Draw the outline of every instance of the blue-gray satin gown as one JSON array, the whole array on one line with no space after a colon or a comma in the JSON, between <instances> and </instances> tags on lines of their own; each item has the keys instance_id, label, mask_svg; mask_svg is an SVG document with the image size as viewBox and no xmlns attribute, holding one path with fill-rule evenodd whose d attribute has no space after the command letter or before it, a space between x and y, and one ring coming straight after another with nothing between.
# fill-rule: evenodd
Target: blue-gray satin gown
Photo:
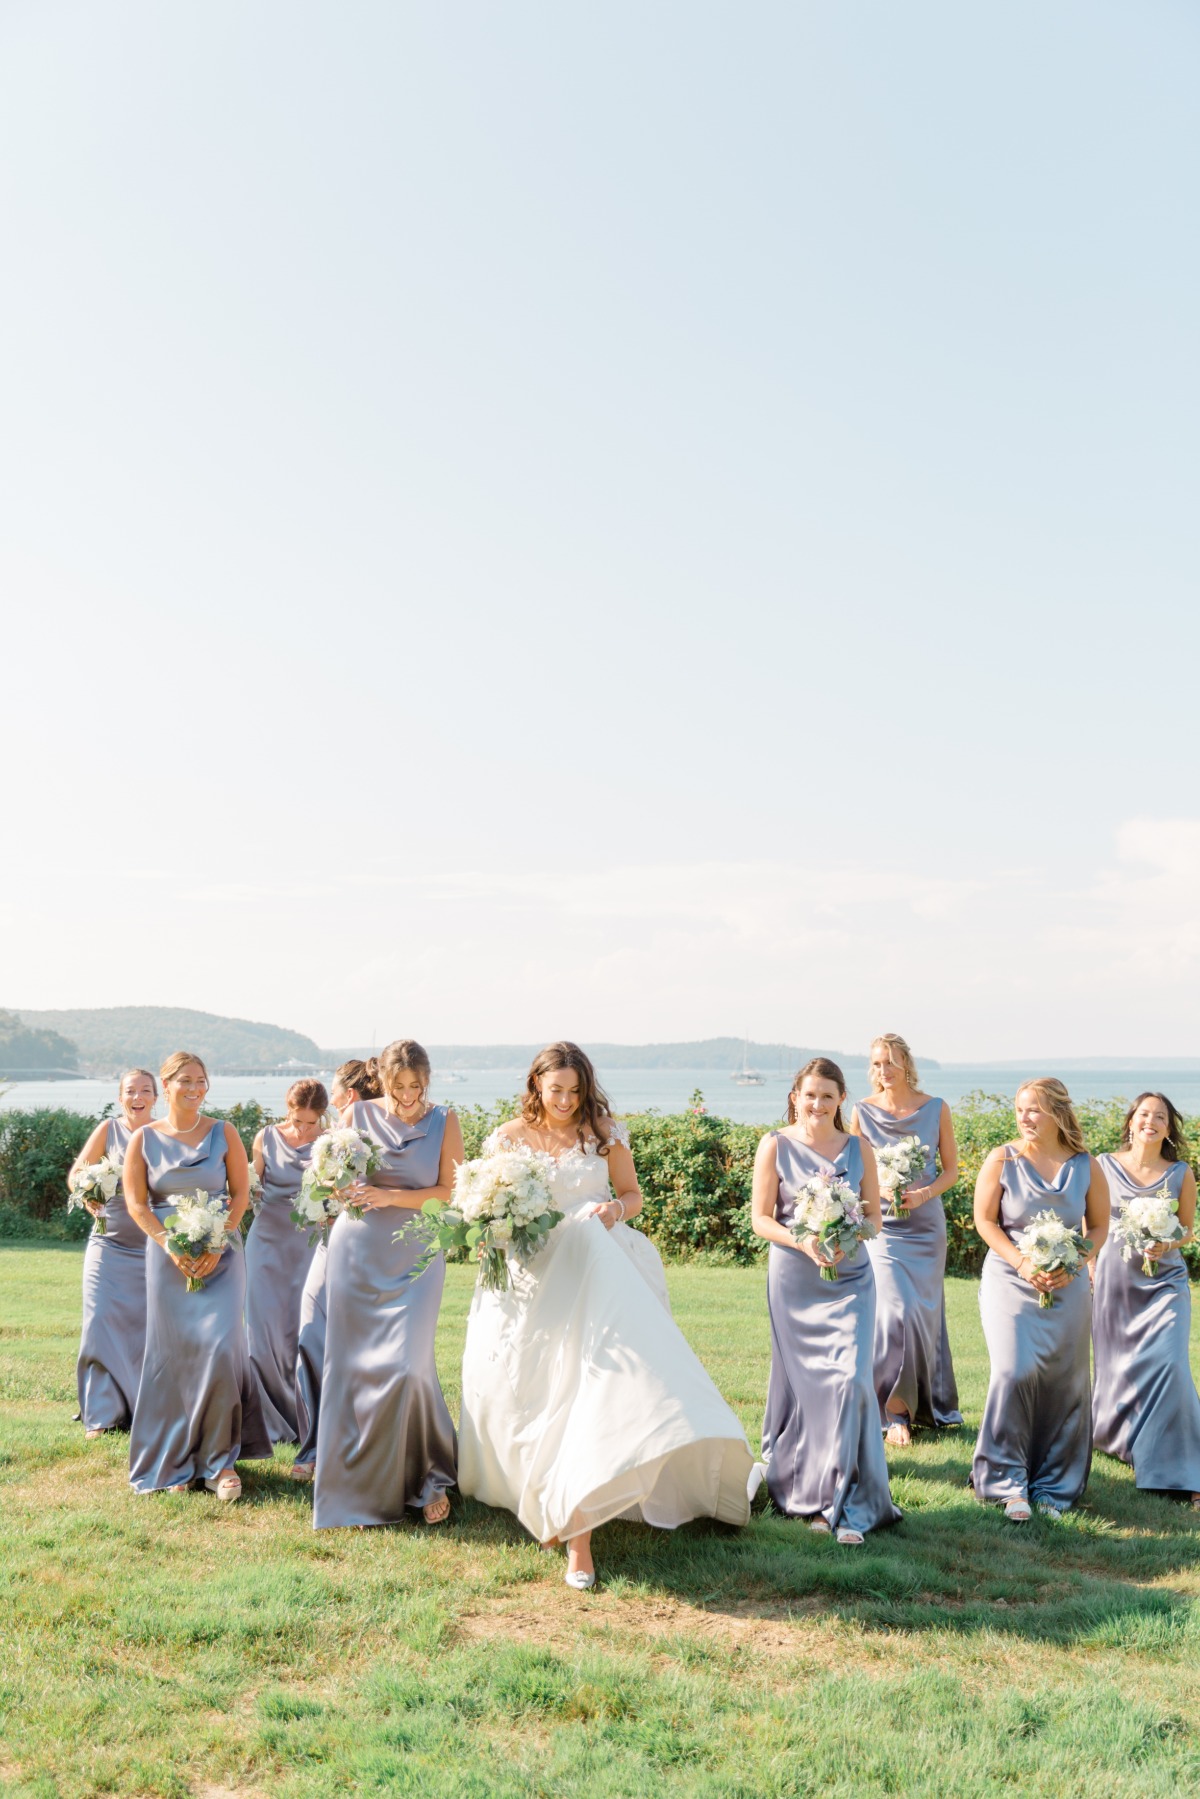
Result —
<instances>
[{"instance_id":1,"label":"blue-gray satin gown","mask_svg":"<svg viewBox=\"0 0 1200 1799\"><path fill-rule=\"evenodd\" d=\"M414 1232L394 1243L392 1236L416 1215L407 1208L387 1207L367 1211L360 1220L343 1213L330 1230L327 1255L326 1334L314 1484L314 1528L391 1523L428 1504L454 1485L458 1442L436 1373L434 1339L445 1274L444 1259L439 1255L420 1277L411 1272L424 1247ZM416 1124L406 1124L378 1103L356 1102L344 1123L368 1134L382 1150L382 1165L371 1184L414 1191L437 1185L448 1108L437 1105Z\"/></svg>"},{"instance_id":2,"label":"blue-gray satin gown","mask_svg":"<svg viewBox=\"0 0 1200 1799\"><path fill-rule=\"evenodd\" d=\"M273 1453L248 1352L244 1325L245 1263L240 1238L228 1244L201 1291L188 1293L183 1274L158 1243L148 1243L146 1258L147 1325L145 1354L130 1438L130 1482L137 1492L146 1492L217 1477L241 1458L264 1459ZM181 1195L202 1191L215 1195L227 1191L225 1126L217 1121L197 1147L189 1147L149 1125L142 1133L151 1209L163 1224Z\"/></svg>"},{"instance_id":3,"label":"blue-gray satin gown","mask_svg":"<svg viewBox=\"0 0 1200 1799\"><path fill-rule=\"evenodd\" d=\"M1140 1255L1124 1262L1119 1244L1110 1236L1097 1257L1093 1297L1094 1382L1093 1423L1095 1447L1133 1466L1137 1488L1162 1492L1200 1493L1200 1402L1191 1372L1189 1353L1191 1305L1188 1271L1178 1248L1161 1256L1152 1275L1144 1275ZM1150 1189L1140 1187L1112 1154L1098 1158L1108 1180L1114 1216L1131 1198ZM1188 1165L1179 1161L1153 1188L1166 1184L1177 1199Z\"/></svg>"},{"instance_id":4,"label":"blue-gray satin gown","mask_svg":"<svg viewBox=\"0 0 1200 1799\"><path fill-rule=\"evenodd\" d=\"M260 1205L246 1241L246 1322L250 1356L259 1384L265 1419L273 1443L298 1441L296 1407L296 1363L302 1293L313 1255L310 1227L298 1227L289 1217L312 1153L312 1143L292 1146L275 1126L267 1126L262 1139L263 1170Z\"/></svg>"},{"instance_id":5,"label":"blue-gray satin gown","mask_svg":"<svg viewBox=\"0 0 1200 1799\"><path fill-rule=\"evenodd\" d=\"M901 1518L892 1500L872 1375L872 1352L875 1318L875 1285L871 1262L860 1245L855 1257L839 1262L837 1281L825 1281L809 1255L774 1244L769 1249L767 1287L772 1349L763 1438L768 1490L777 1509L791 1516L824 1516L831 1527L865 1532ZM858 1192L863 1168L860 1140L851 1136L832 1164L801 1141L777 1131L774 1135L779 1187L775 1218L786 1227L792 1222L797 1187L815 1176L836 1172Z\"/></svg>"},{"instance_id":6,"label":"blue-gray satin gown","mask_svg":"<svg viewBox=\"0 0 1200 1799\"><path fill-rule=\"evenodd\" d=\"M143 1358L146 1324L145 1258L146 1236L128 1214L120 1185L105 1207L106 1234L99 1235L94 1225L88 1240L83 1265L83 1320L77 1368L77 1386L80 1414L85 1430L128 1429L134 1409ZM124 1121L114 1118L108 1124L103 1153L122 1160L131 1134Z\"/></svg>"},{"instance_id":7,"label":"blue-gray satin gown","mask_svg":"<svg viewBox=\"0 0 1200 1799\"><path fill-rule=\"evenodd\" d=\"M978 1499L1005 1503L1016 1498L1068 1510L1082 1494L1089 1475L1092 1445L1090 1371L1091 1286L1086 1269L1053 1295L1053 1306L1041 1308L1037 1289L991 1249L984 1260L980 1289L981 1318L990 1358L989 1385L973 1462L972 1484ZM1001 1172L1000 1226L1010 1238L1047 1209L1072 1228L1083 1231L1091 1177L1089 1156L1082 1152L1065 1161L1051 1184L1009 1146Z\"/></svg>"},{"instance_id":8,"label":"blue-gray satin gown","mask_svg":"<svg viewBox=\"0 0 1200 1799\"><path fill-rule=\"evenodd\" d=\"M890 1217L890 1206L884 1204L882 1233L866 1245L876 1280L876 1318L874 1344L874 1380L883 1427L902 1413L915 1425L948 1427L962 1424L947 1327L944 1287L946 1259L946 1219L940 1195L916 1208L900 1221ZM863 1137L877 1149L916 1134L927 1151L925 1166L912 1184L925 1187L935 1180L943 1101L933 1096L903 1119L868 1101L857 1102L858 1125Z\"/></svg>"},{"instance_id":9,"label":"blue-gray satin gown","mask_svg":"<svg viewBox=\"0 0 1200 1799\"><path fill-rule=\"evenodd\" d=\"M328 1260L328 1246L324 1232L315 1248L301 1296L295 1374L295 1403L298 1443L294 1464L310 1467L315 1465L326 1335L326 1291Z\"/></svg>"}]
</instances>

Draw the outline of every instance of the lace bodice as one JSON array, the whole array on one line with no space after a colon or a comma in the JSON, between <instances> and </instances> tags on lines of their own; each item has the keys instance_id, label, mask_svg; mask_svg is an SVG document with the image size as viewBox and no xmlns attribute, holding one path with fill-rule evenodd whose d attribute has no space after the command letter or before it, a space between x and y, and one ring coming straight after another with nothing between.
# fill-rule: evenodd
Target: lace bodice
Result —
<instances>
[{"instance_id":1,"label":"lace bodice","mask_svg":"<svg viewBox=\"0 0 1200 1799\"><path fill-rule=\"evenodd\" d=\"M574 1147L551 1159L555 1164L552 1186L558 1207L566 1216L586 1206L600 1203L611 1197L608 1162L606 1158L598 1154L596 1141L591 1138L585 1148ZM481 1153L488 1154L505 1147L521 1147L501 1137L499 1127L486 1138ZM621 1123L614 1121L608 1141L629 1147L629 1133Z\"/></svg>"}]
</instances>

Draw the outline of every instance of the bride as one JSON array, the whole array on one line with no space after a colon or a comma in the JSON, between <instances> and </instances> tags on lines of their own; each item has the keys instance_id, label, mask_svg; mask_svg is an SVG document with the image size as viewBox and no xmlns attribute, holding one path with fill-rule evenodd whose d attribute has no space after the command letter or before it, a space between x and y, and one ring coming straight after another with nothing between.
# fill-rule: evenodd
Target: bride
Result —
<instances>
[{"instance_id":1,"label":"bride","mask_svg":"<svg viewBox=\"0 0 1200 1799\"><path fill-rule=\"evenodd\" d=\"M526 1263L510 1257L511 1290L498 1292L477 1287L468 1320L463 1367L459 1462L459 1491L493 1506L509 1509L543 1546L567 1543L567 1584L582 1591L596 1582L590 1542L593 1529L618 1516L669 1529L701 1515L743 1525L749 1516L747 1486L753 1463L745 1433L671 1318L662 1263L649 1239L628 1227L643 1205L626 1132L612 1116L588 1057L572 1043L559 1042L540 1052L530 1068L520 1115L494 1132L483 1148L523 1147L551 1154L557 1165L553 1183L556 1207L566 1215L542 1249Z\"/></svg>"}]
</instances>

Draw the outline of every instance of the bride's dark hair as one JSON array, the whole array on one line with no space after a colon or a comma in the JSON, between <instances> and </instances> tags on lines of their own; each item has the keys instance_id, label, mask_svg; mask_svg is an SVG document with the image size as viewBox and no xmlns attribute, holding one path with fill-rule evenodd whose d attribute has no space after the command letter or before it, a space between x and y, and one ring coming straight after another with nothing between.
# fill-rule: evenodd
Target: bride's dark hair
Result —
<instances>
[{"instance_id":1,"label":"bride's dark hair","mask_svg":"<svg viewBox=\"0 0 1200 1799\"><path fill-rule=\"evenodd\" d=\"M580 1148L585 1148L589 1138L595 1140L601 1157L608 1155L608 1139L613 1119L609 1101L597 1081L594 1069L587 1055L576 1045L565 1040L546 1046L535 1058L528 1073L525 1092L521 1100L521 1115L528 1124L538 1128L546 1122L538 1084L545 1076L563 1070L574 1072L579 1076L580 1096L576 1115Z\"/></svg>"}]
</instances>

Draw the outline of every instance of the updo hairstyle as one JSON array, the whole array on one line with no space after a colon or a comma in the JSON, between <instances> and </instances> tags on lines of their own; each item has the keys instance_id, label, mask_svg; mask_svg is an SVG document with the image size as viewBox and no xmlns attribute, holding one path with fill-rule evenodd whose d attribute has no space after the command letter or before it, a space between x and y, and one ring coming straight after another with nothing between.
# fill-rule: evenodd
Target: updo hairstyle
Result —
<instances>
[{"instance_id":1,"label":"updo hairstyle","mask_svg":"<svg viewBox=\"0 0 1200 1799\"><path fill-rule=\"evenodd\" d=\"M388 1044L378 1057L369 1058L365 1066L376 1080L382 1093L391 1098L396 1077L403 1072L412 1072L419 1078L424 1098L430 1084L432 1073L430 1059L424 1048L416 1040L400 1039Z\"/></svg>"},{"instance_id":2,"label":"updo hairstyle","mask_svg":"<svg viewBox=\"0 0 1200 1799\"><path fill-rule=\"evenodd\" d=\"M1158 1100L1165 1108L1168 1115L1168 1130L1162 1145L1163 1159L1169 1162L1175 1162L1185 1158L1187 1147L1186 1129L1181 1115L1165 1094L1154 1092L1142 1092L1129 1107L1123 1122L1120 1147L1128 1149L1131 1145L1131 1127L1133 1118L1140 1105L1148 1099Z\"/></svg>"},{"instance_id":3,"label":"updo hairstyle","mask_svg":"<svg viewBox=\"0 0 1200 1799\"><path fill-rule=\"evenodd\" d=\"M911 1051L905 1039L897 1033L890 1032L881 1034L871 1040L870 1049L872 1053L869 1062L873 1059L873 1051L880 1046L886 1049L891 1062L900 1069L909 1087L915 1091L920 1089L919 1074ZM872 1091L883 1091L873 1087Z\"/></svg>"},{"instance_id":4,"label":"updo hairstyle","mask_svg":"<svg viewBox=\"0 0 1200 1799\"><path fill-rule=\"evenodd\" d=\"M207 1068L202 1058L194 1053L181 1050L173 1053L161 1065L159 1073L164 1086L190 1065L197 1065L203 1073L206 1085L210 1082Z\"/></svg>"},{"instance_id":5,"label":"updo hairstyle","mask_svg":"<svg viewBox=\"0 0 1200 1799\"><path fill-rule=\"evenodd\" d=\"M329 1104L329 1096L324 1084L315 1078L305 1077L297 1080L289 1088L285 1096L285 1106L288 1111L304 1109L324 1114Z\"/></svg>"},{"instance_id":6,"label":"updo hairstyle","mask_svg":"<svg viewBox=\"0 0 1200 1799\"><path fill-rule=\"evenodd\" d=\"M835 1084L843 1102L846 1097L846 1082L840 1067L829 1058L819 1056L811 1059L795 1075L787 1100L787 1124L794 1124L798 1117L798 1100L804 1079L811 1075ZM846 1131L840 1102L834 1113L834 1128L841 1133Z\"/></svg>"},{"instance_id":7,"label":"updo hairstyle","mask_svg":"<svg viewBox=\"0 0 1200 1799\"><path fill-rule=\"evenodd\" d=\"M334 1073L333 1081L354 1094L358 1100L382 1098L382 1089L378 1074L378 1061L373 1057L369 1063L360 1059L352 1058L340 1065Z\"/></svg>"},{"instance_id":8,"label":"updo hairstyle","mask_svg":"<svg viewBox=\"0 0 1200 1799\"><path fill-rule=\"evenodd\" d=\"M1052 1115L1057 1125L1060 1140L1072 1155L1086 1152L1087 1147L1068 1091L1065 1085L1055 1077L1039 1077L1022 1083L1018 1088L1014 1099L1018 1101L1022 1092L1032 1092L1036 1094L1042 1107ZM1025 1149L1019 1145L1016 1154L1026 1154Z\"/></svg>"},{"instance_id":9,"label":"updo hairstyle","mask_svg":"<svg viewBox=\"0 0 1200 1799\"><path fill-rule=\"evenodd\" d=\"M152 1071L139 1067L124 1069L119 1077L118 1088L118 1095L122 1094L126 1082L137 1077L144 1077L150 1081L156 1100L159 1095L159 1087L158 1082Z\"/></svg>"},{"instance_id":10,"label":"updo hairstyle","mask_svg":"<svg viewBox=\"0 0 1200 1799\"><path fill-rule=\"evenodd\" d=\"M609 1134L614 1120L609 1100L598 1084L594 1068L588 1056L576 1045L568 1041L559 1041L548 1046L535 1057L528 1074L525 1091L521 1099L521 1117L535 1128L545 1126L546 1117L540 1094L540 1082L545 1076L565 1069L578 1074L580 1090L579 1105L576 1113L579 1147L585 1150L589 1140L594 1141L601 1157L609 1154Z\"/></svg>"}]
</instances>

